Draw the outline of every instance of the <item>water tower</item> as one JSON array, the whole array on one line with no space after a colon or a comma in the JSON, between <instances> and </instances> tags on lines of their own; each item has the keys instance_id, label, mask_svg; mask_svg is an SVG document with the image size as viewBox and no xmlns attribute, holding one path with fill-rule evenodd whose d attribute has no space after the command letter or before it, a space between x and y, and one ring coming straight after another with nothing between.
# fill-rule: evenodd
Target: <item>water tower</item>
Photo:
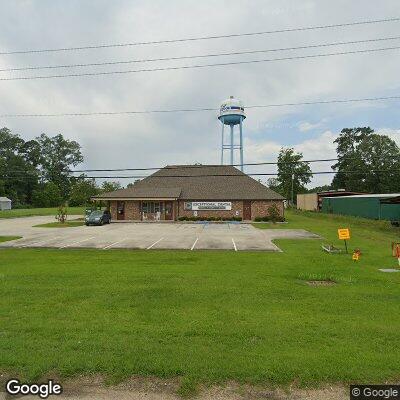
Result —
<instances>
[{"instance_id":1,"label":"water tower","mask_svg":"<svg viewBox=\"0 0 400 400\"><path fill-rule=\"evenodd\" d=\"M240 156L240 168L243 172L243 140L242 127L243 121L246 117L242 102L236 99L231 95L230 98L222 102L220 109L220 113L218 118L222 124L222 135L221 158L221 165L224 165L224 151L229 149L230 155L230 164L234 165L234 150L239 150ZM230 125L230 136L227 144L224 135L224 125ZM235 125L239 125L239 144L235 144L234 129Z\"/></svg>"}]
</instances>

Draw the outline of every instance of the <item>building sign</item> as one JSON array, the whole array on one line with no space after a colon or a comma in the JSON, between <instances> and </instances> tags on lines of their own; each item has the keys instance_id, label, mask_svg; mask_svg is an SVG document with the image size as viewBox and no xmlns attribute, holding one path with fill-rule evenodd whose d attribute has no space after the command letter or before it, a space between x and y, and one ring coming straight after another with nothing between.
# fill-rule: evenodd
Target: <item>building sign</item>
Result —
<instances>
[{"instance_id":1,"label":"building sign","mask_svg":"<svg viewBox=\"0 0 400 400\"><path fill-rule=\"evenodd\" d=\"M228 211L232 209L232 203L230 202L185 202L184 207L185 210L194 211L199 211L203 210L212 211L224 210L228 210Z\"/></svg>"}]
</instances>

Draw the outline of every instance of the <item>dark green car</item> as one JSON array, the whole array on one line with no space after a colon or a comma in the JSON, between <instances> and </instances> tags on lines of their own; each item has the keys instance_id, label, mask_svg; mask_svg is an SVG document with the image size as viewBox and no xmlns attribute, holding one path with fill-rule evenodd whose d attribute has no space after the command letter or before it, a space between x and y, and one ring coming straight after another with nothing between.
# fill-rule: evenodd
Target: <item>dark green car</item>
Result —
<instances>
[{"instance_id":1,"label":"dark green car","mask_svg":"<svg viewBox=\"0 0 400 400\"><path fill-rule=\"evenodd\" d=\"M103 210L97 210L92 212L85 218L85 222L86 226L93 225L98 225L109 224L111 221L111 215L109 211L107 210L101 211Z\"/></svg>"}]
</instances>

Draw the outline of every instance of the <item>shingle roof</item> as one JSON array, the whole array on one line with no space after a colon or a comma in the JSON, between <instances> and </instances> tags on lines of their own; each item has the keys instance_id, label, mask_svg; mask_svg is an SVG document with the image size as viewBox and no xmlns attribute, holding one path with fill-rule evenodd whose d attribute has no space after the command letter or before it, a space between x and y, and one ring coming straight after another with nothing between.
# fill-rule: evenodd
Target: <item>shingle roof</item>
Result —
<instances>
[{"instance_id":1,"label":"shingle roof","mask_svg":"<svg viewBox=\"0 0 400 400\"><path fill-rule=\"evenodd\" d=\"M168 166L163 168L146 178L138 182L131 188L118 190L98 196L98 198L152 198L173 197L188 200L284 200L282 196L232 166L208 165L178 165L174 166Z\"/></svg>"},{"instance_id":2,"label":"shingle roof","mask_svg":"<svg viewBox=\"0 0 400 400\"><path fill-rule=\"evenodd\" d=\"M179 198L181 192L181 188L157 187L149 187L143 188L136 184L134 186L129 188L116 190L116 191L105 193L95 197L104 198L162 198L175 199Z\"/></svg>"}]
</instances>

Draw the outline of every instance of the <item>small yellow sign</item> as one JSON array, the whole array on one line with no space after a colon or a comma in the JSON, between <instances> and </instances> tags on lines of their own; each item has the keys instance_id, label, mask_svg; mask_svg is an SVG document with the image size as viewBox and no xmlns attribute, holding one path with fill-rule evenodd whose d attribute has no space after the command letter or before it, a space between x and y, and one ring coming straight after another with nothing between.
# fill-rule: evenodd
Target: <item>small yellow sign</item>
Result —
<instances>
[{"instance_id":1,"label":"small yellow sign","mask_svg":"<svg viewBox=\"0 0 400 400\"><path fill-rule=\"evenodd\" d=\"M338 229L338 235L339 239L343 240L347 240L350 239L350 232L348 228L344 228L346 229Z\"/></svg>"}]
</instances>

